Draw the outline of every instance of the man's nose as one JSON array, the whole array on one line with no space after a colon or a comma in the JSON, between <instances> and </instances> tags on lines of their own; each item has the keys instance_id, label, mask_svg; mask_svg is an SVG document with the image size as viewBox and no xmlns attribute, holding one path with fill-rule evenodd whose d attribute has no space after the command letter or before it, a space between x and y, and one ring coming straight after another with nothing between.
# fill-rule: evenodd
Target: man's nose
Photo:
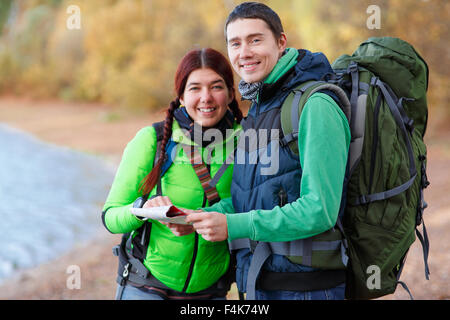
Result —
<instances>
[{"instance_id":1,"label":"man's nose","mask_svg":"<svg viewBox=\"0 0 450 320\"><path fill-rule=\"evenodd\" d=\"M240 56L241 59L250 58L252 56L252 52L251 48L248 44L244 43L241 45Z\"/></svg>"}]
</instances>

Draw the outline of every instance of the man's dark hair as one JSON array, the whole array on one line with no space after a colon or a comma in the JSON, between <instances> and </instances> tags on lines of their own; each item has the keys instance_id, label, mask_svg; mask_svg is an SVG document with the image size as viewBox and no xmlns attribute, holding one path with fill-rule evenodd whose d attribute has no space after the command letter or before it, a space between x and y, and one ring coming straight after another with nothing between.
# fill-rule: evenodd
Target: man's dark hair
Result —
<instances>
[{"instance_id":1,"label":"man's dark hair","mask_svg":"<svg viewBox=\"0 0 450 320\"><path fill-rule=\"evenodd\" d=\"M227 37L227 28L228 24L238 19L260 19L266 22L269 27L274 35L275 39L279 39L283 31L283 27L280 19L276 12L275 12L269 7L264 4L256 2L244 2L234 8L234 9L229 15L226 21L225 26L225 37Z\"/></svg>"}]
</instances>

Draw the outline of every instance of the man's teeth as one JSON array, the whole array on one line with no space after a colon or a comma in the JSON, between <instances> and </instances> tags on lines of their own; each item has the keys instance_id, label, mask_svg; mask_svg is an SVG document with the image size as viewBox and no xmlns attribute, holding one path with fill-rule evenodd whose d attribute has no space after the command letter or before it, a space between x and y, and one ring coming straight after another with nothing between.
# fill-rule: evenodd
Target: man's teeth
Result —
<instances>
[{"instance_id":1,"label":"man's teeth","mask_svg":"<svg viewBox=\"0 0 450 320\"><path fill-rule=\"evenodd\" d=\"M244 70L246 68L251 68L257 65L259 63L253 63L255 64L251 64L243 65Z\"/></svg>"}]
</instances>

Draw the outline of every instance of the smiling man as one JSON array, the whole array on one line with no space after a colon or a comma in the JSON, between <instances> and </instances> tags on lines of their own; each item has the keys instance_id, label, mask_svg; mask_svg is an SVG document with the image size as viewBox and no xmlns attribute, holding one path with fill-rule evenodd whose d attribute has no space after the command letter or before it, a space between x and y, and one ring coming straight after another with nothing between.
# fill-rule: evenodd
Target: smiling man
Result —
<instances>
[{"instance_id":1,"label":"smiling man","mask_svg":"<svg viewBox=\"0 0 450 320\"><path fill-rule=\"evenodd\" d=\"M329 91L319 91L311 96L305 104L298 123L298 145L299 155L295 155L286 144L281 144L272 133L256 145L239 144L235 159L244 161L235 161L231 191L232 197L219 202L202 212L189 214L188 221L194 222L194 228L206 239L212 241L229 240L231 249L236 252L237 267L236 280L239 292L247 292L247 299L343 299L345 288L345 257L341 256L342 235L335 226L340 206L350 138L349 122L338 104L339 100ZM261 3L246 2L237 6L230 14L225 25L228 55L234 69L242 78L239 89L243 98L253 102L246 118L241 122L244 134L251 130L281 131L280 111L283 102L292 91L305 82L321 80L333 71L323 53L315 53L302 49L287 48L287 40L279 17L273 10ZM278 171L272 174L262 174L264 164L260 157L275 145L278 152Z\"/></svg>"},{"instance_id":2,"label":"smiling man","mask_svg":"<svg viewBox=\"0 0 450 320\"><path fill-rule=\"evenodd\" d=\"M227 43L229 58L235 70L246 83L255 83L264 79L273 69L284 52L286 48L287 43L285 34L278 30L274 32L279 32L278 36L274 39L274 35L265 21L258 19L239 19L228 24L227 31L228 36ZM248 30L245 32L240 32L243 30Z\"/></svg>"}]
</instances>

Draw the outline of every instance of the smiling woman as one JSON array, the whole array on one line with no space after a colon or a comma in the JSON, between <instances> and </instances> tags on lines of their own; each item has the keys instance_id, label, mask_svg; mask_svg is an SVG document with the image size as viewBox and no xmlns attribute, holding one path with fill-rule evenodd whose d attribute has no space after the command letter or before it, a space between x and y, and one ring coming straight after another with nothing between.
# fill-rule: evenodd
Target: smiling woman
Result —
<instances>
[{"instance_id":1,"label":"smiling woman","mask_svg":"<svg viewBox=\"0 0 450 320\"><path fill-rule=\"evenodd\" d=\"M189 51L179 64L175 77L175 91L177 96L170 104L164 121L142 129L126 147L102 215L105 226L111 233L125 233L118 253L122 269L119 273L119 283L116 299L224 299L230 284L229 273L230 258L226 241L211 243L194 231L192 226L179 225L141 219L130 212L131 207L152 207L173 204L179 208L194 209L207 206L221 198L229 197L233 165L222 166L233 150L225 149L228 144L235 146L237 142L235 135L242 117L235 95L232 69L225 57L213 48ZM197 126L219 130L226 138L211 142L196 140ZM228 150L224 153L216 152L206 166L202 161L202 155L209 154L208 149L210 145ZM214 187L207 188L205 183L209 177L217 181ZM170 150L174 150L174 145L182 146L172 159ZM132 249L127 249L125 243L131 242ZM132 258L123 252L131 252ZM199 170L198 161L203 165ZM147 274L143 280L142 273Z\"/></svg>"},{"instance_id":2,"label":"smiling woman","mask_svg":"<svg viewBox=\"0 0 450 320\"><path fill-rule=\"evenodd\" d=\"M234 98L234 94L232 90L228 90L225 82L221 76L211 69L207 68L194 70L188 77L186 88L180 101L186 108L187 112L192 119L203 127L211 127L218 123L224 116L229 104L231 103Z\"/></svg>"}]
</instances>

